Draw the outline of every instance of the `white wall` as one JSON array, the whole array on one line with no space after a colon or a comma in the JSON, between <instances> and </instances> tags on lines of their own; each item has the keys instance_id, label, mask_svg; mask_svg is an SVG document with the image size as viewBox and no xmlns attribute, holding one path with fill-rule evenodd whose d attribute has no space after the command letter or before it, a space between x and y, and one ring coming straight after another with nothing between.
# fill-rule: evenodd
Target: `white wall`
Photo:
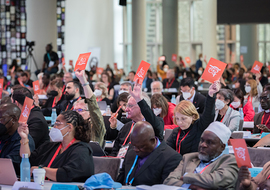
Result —
<instances>
[{"instance_id":1,"label":"white wall","mask_svg":"<svg viewBox=\"0 0 270 190\"><path fill-rule=\"evenodd\" d=\"M114 58L114 25L113 0L66 0L66 6L65 47L65 59L68 64L68 60L73 60L74 65L80 53L87 53L89 47L100 47L101 49L100 67L105 67L106 64L109 63L113 66Z\"/></svg>"},{"instance_id":2,"label":"white wall","mask_svg":"<svg viewBox=\"0 0 270 190\"><path fill-rule=\"evenodd\" d=\"M56 0L26 0L27 25L27 40L30 41L35 41L36 45L35 44L33 54L36 60L39 70L42 66L43 62L43 57L45 53L45 48L48 43L52 43L53 47L53 50L57 52L57 47L56 42L57 36L56 13ZM35 67L31 67L34 68L30 71L35 71Z\"/></svg>"}]
</instances>

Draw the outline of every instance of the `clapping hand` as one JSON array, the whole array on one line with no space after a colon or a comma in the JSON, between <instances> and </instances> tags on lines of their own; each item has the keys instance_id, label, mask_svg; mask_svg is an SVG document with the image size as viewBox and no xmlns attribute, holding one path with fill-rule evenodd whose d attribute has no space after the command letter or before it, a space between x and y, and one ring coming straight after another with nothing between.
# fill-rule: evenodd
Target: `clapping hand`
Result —
<instances>
[{"instance_id":1,"label":"clapping hand","mask_svg":"<svg viewBox=\"0 0 270 190\"><path fill-rule=\"evenodd\" d=\"M130 86L129 88L129 94L134 98L137 103L142 100L142 87L140 83L139 85L139 79L137 79L133 88L133 91Z\"/></svg>"},{"instance_id":2,"label":"clapping hand","mask_svg":"<svg viewBox=\"0 0 270 190\"><path fill-rule=\"evenodd\" d=\"M210 86L208 94L209 94L209 96L213 97L213 95L219 91L221 87L220 81L218 80L216 81Z\"/></svg>"}]
</instances>

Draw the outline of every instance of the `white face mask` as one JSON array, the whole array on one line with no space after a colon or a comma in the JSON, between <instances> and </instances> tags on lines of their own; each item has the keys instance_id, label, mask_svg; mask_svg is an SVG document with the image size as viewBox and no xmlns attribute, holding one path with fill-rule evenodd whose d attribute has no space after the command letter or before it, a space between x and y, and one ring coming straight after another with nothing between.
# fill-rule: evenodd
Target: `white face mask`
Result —
<instances>
[{"instance_id":1,"label":"white face mask","mask_svg":"<svg viewBox=\"0 0 270 190\"><path fill-rule=\"evenodd\" d=\"M97 98L98 97L102 95L102 91L98 89L97 88L94 92L94 94Z\"/></svg>"},{"instance_id":2,"label":"white face mask","mask_svg":"<svg viewBox=\"0 0 270 190\"><path fill-rule=\"evenodd\" d=\"M225 105L226 104L222 101L218 99L216 99L215 106L218 110L221 110Z\"/></svg>"},{"instance_id":3,"label":"white face mask","mask_svg":"<svg viewBox=\"0 0 270 190\"><path fill-rule=\"evenodd\" d=\"M168 68L164 68L164 72L167 72L168 70Z\"/></svg>"},{"instance_id":4,"label":"white face mask","mask_svg":"<svg viewBox=\"0 0 270 190\"><path fill-rule=\"evenodd\" d=\"M251 87L249 86L245 86L245 90L248 94L251 90Z\"/></svg>"},{"instance_id":5,"label":"white face mask","mask_svg":"<svg viewBox=\"0 0 270 190\"><path fill-rule=\"evenodd\" d=\"M153 108L153 111L156 116L160 115L160 114L162 110L161 108Z\"/></svg>"},{"instance_id":6,"label":"white face mask","mask_svg":"<svg viewBox=\"0 0 270 190\"><path fill-rule=\"evenodd\" d=\"M201 75L202 75L202 70L198 70L198 74Z\"/></svg>"},{"instance_id":7,"label":"white face mask","mask_svg":"<svg viewBox=\"0 0 270 190\"><path fill-rule=\"evenodd\" d=\"M203 63L203 58L201 58L200 59Z\"/></svg>"},{"instance_id":8,"label":"white face mask","mask_svg":"<svg viewBox=\"0 0 270 190\"><path fill-rule=\"evenodd\" d=\"M232 102L231 104L234 108L238 108L241 104L241 102L239 101L235 102Z\"/></svg>"},{"instance_id":9,"label":"white face mask","mask_svg":"<svg viewBox=\"0 0 270 190\"><path fill-rule=\"evenodd\" d=\"M128 93L130 92L123 90L119 90L118 94L120 95L121 94L125 92Z\"/></svg>"},{"instance_id":10,"label":"white face mask","mask_svg":"<svg viewBox=\"0 0 270 190\"><path fill-rule=\"evenodd\" d=\"M183 98L186 100L191 97L191 93L189 92L182 92Z\"/></svg>"},{"instance_id":11,"label":"white face mask","mask_svg":"<svg viewBox=\"0 0 270 190\"><path fill-rule=\"evenodd\" d=\"M69 126L67 125L61 129L55 128L54 127L52 128L51 129L49 133L50 139L51 137L52 142L61 142L63 141L63 137L64 137L70 132L68 132L63 136L61 132L61 130L62 130L67 127Z\"/></svg>"}]
</instances>

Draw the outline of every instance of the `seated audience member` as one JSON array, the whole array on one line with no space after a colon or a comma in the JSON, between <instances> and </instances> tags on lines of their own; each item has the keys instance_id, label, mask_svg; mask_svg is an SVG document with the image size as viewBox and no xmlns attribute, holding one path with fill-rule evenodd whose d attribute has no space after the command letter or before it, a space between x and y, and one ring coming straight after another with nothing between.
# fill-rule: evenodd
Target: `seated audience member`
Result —
<instances>
[{"instance_id":1,"label":"seated audience member","mask_svg":"<svg viewBox=\"0 0 270 190\"><path fill-rule=\"evenodd\" d=\"M238 176L238 181L240 184L238 190L265 190L270 188L270 182L269 178L270 174L270 162L268 162L263 166L263 170L255 177L251 177L250 171L249 171L248 167L243 166L239 169Z\"/></svg>"},{"instance_id":2,"label":"seated audience member","mask_svg":"<svg viewBox=\"0 0 270 190\"><path fill-rule=\"evenodd\" d=\"M240 119L240 113L230 107L229 108L230 103L234 100L234 95L232 91L227 89L221 89L217 94L216 98L216 102L215 104L216 110L215 117L214 121L219 121L225 124L231 131L231 132L236 131L238 131L239 127Z\"/></svg>"},{"instance_id":3,"label":"seated audience member","mask_svg":"<svg viewBox=\"0 0 270 190\"><path fill-rule=\"evenodd\" d=\"M46 171L45 176L49 179L53 181L62 182L85 182L90 176L94 174L94 165L92 155L92 151L89 144L91 134L88 124L85 124L83 117L78 113L74 111L69 110L61 113L57 118L54 127L50 132L50 137L53 142L47 142L45 143L35 150L31 152L29 149L28 140L28 128L27 124L21 123L18 129L18 132L21 137L21 141L20 154L26 154L30 155L29 159L31 164L31 170L38 168L41 164Z\"/></svg>"},{"instance_id":4,"label":"seated audience member","mask_svg":"<svg viewBox=\"0 0 270 190\"><path fill-rule=\"evenodd\" d=\"M97 82L95 85L95 89L94 94L96 97L97 102L101 101L105 101L107 105L110 105L111 101L108 98L108 90L105 84L101 82Z\"/></svg>"},{"instance_id":5,"label":"seated audience member","mask_svg":"<svg viewBox=\"0 0 270 190\"><path fill-rule=\"evenodd\" d=\"M113 101L114 97L114 87L115 83L112 83L111 78L107 72L105 70L101 75L101 82L103 82L106 86L108 91L108 95L107 98L111 101ZM110 105L109 103L108 105Z\"/></svg>"},{"instance_id":6,"label":"seated audience member","mask_svg":"<svg viewBox=\"0 0 270 190\"><path fill-rule=\"evenodd\" d=\"M18 121L20 117L20 113L21 113L19 106L18 108L15 104L9 103L5 103L7 104L1 104L0 107L0 158L8 158L12 160L16 173L19 174L20 168L20 164L21 160L20 155L20 142L21 138L18 133L17 130L19 125ZM35 148L35 144L34 141L30 135L28 135L29 142L29 146L32 152Z\"/></svg>"},{"instance_id":7,"label":"seated audience member","mask_svg":"<svg viewBox=\"0 0 270 190\"><path fill-rule=\"evenodd\" d=\"M23 72L20 77L20 78L22 82L25 86L25 87L30 88L31 87L32 89L33 85L32 83L34 82L32 80L28 78L28 74L25 72Z\"/></svg>"},{"instance_id":8,"label":"seated audience member","mask_svg":"<svg viewBox=\"0 0 270 190\"><path fill-rule=\"evenodd\" d=\"M244 97L242 92L240 88L236 89L234 89L234 100L235 101L231 102L230 107L237 111L239 111L239 108L243 108L244 120L245 121L253 121L255 113L253 109L252 104L250 101L247 102L245 106L243 106Z\"/></svg>"},{"instance_id":9,"label":"seated audience member","mask_svg":"<svg viewBox=\"0 0 270 190\"><path fill-rule=\"evenodd\" d=\"M175 77L175 71L173 69L169 69L167 72L166 77L167 75L167 78L163 80L163 87L166 89L170 88L174 88L178 89L179 87L179 83Z\"/></svg>"},{"instance_id":10,"label":"seated audience member","mask_svg":"<svg viewBox=\"0 0 270 190\"><path fill-rule=\"evenodd\" d=\"M49 134L48 125L39 107L33 105L30 112L27 122L27 124L29 128L29 133L33 139L35 143L35 148L37 148L44 143L44 142L49 141ZM27 97L33 99L32 93L28 89L24 87L19 87L21 88L16 88L13 92L11 98L13 103L17 105L20 109L20 111L23 107L24 101L26 96Z\"/></svg>"},{"instance_id":11,"label":"seated audience member","mask_svg":"<svg viewBox=\"0 0 270 190\"><path fill-rule=\"evenodd\" d=\"M270 132L270 121L269 123L270 117L270 91L266 90L268 91L265 91L261 94L260 101L261 106L264 111L263 111L259 113L255 114L254 119L254 126L253 133L260 133L261 131L264 132Z\"/></svg>"},{"instance_id":12,"label":"seated audience member","mask_svg":"<svg viewBox=\"0 0 270 190\"><path fill-rule=\"evenodd\" d=\"M50 75L47 73L43 73L42 78L42 83L40 85L40 93L43 94L47 94L47 92L49 85L50 79Z\"/></svg>"},{"instance_id":13,"label":"seated audience member","mask_svg":"<svg viewBox=\"0 0 270 190\"><path fill-rule=\"evenodd\" d=\"M65 95L66 100L67 100L65 104L62 104L58 107L62 110L61 111L73 110L74 106L73 106L75 102L81 99L81 85L76 81L71 81L66 84ZM57 113L58 114L61 112Z\"/></svg>"},{"instance_id":14,"label":"seated audience member","mask_svg":"<svg viewBox=\"0 0 270 190\"><path fill-rule=\"evenodd\" d=\"M161 78L159 77L158 76L157 72L153 72L152 75L153 82L154 81L160 81Z\"/></svg>"},{"instance_id":15,"label":"seated audience member","mask_svg":"<svg viewBox=\"0 0 270 190\"><path fill-rule=\"evenodd\" d=\"M147 72L147 76L146 74L142 84L142 89L146 92L151 92L151 84L153 81L152 77L152 73L149 69Z\"/></svg>"},{"instance_id":16,"label":"seated audience member","mask_svg":"<svg viewBox=\"0 0 270 190\"><path fill-rule=\"evenodd\" d=\"M155 132L155 136L159 138L162 142L163 138L164 124L163 120L159 117L155 116L155 115L151 109L151 105L150 99L147 94L143 93L142 92L141 86L142 85L138 84L138 80L137 80L133 89L133 91L132 92L130 87L130 96L126 107L126 111L128 115L127 118L132 120L124 125L119 132L115 141L114 144L112 151L111 156L117 156L118 152L122 146L124 150L124 147L129 145L130 139L130 133L132 129L134 124L139 121L146 121L150 123L153 127Z\"/></svg>"},{"instance_id":17,"label":"seated audience member","mask_svg":"<svg viewBox=\"0 0 270 190\"><path fill-rule=\"evenodd\" d=\"M196 92L195 87L194 81L192 78L188 77L183 79L182 78L180 85L181 90L182 94L180 97L180 101L179 102L183 100L187 100L193 103L199 114L202 114L204 110L205 100L206 100L205 96L201 94L198 92Z\"/></svg>"},{"instance_id":18,"label":"seated audience member","mask_svg":"<svg viewBox=\"0 0 270 190\"><path fill-rule=\"evenodd\" d=\"M245 90L247 94L244 97L244 106L249 100L252 104L253 108L258 107L259 107L260 102L259 98L263 90L263 89L259 80L258 76L261 76L258 74L256 74L256 80L252 79L248 80L245 85Z\"/></svg>"},{"instance_id":19,"label":"seated audience member","mask_svg":"<svg viewBox=\"0 0 270 190\"><path fill-rule=\"evenodd\" d=\"M135 84L134 79L134 78L136 74L136 72L134 71L130 71L128 75L128 82L130 82L133 86Z\"/></svg>"},{"instance_id":20,"label":"seated audience member","mask_svg":"<svg viewBox=\"0 0 270 190\"><path fill-rule=\"evenodd\" d=\"M205 108L204 112L200 118L196 108L190 101L184 100L179 103L176 107L174 111L174 123L180 127L173 129L172 133L167 140L167 144L175 150L182 155L189 153L198 151L198 146L200 139L200 137L203 132L214 119L215 113L215 100L216 94L220 88L220 81L215 81L209 88L208 96L206 97Z\"/></svg>"},{"instance_id":21,"label":"seated audience member","mask_svg":"<svg viewBox=\"0 0 270 190\"><path fill-rule=\"evenodd\" d=\"M151 93L152 95L157 94L162 94L163 84L159 81L155 81L151 83Z\"/></svg>"},{"instance_id":22,"label":"seated audience member","mask_svg":"<svg viewBox=\"0 0 270 190\"><path fill-rule=\"evenodd\" d=\"M179 127L178 126L174 124L173 120L173 116L174 110L176 105L172 103L167 101L167 100L163 95L159 94L154 94L151 98L151 108L152 108L155 115L160 117L163 118L164 124L164 130L167 129L173 129L177 127Z\"/></svg>"},{"instance_id":23,"label":"seated audience member","mask_svg":"<svg viewBox=\"0 0 270 190\"><path fill-rule=\"evenodd\" d=\"M140 121L135 124L130 136L131 138L131 144L132 148L128 151L118 177L116 180L124 185L130 185L134 186L141 185L153 185L162 183L170 173L177 167L181 160L182 156L176 152L163 141L162 143L155 135L154 130L150 123L144 121Z\"/></svg>"},{"instance_id":24,"label":"seated audience member","mask_svg":"<svg viewBox=\"0 0 270 190\"><path fill-rule=\"evenodd\" d=\"M231 132L227 126L222 123L218 122L213 122L206 129L201 136L199 145L198 152L184 155L182 160L176 169L165 179L164 184L178 186L190 189L235 189L235 185L237 180L238 172L238 167L234 155L226 154L222 153L225 148L227 142L231 136Z\"/></svg>"},{"instance_id":25,"label":"seated audience member","mask_svg":"<svg viewBox=\"0 0 270 190\"><path fill-rule=\"evenodd\" d=\"M120 88L118 92L118 96L122 94L124 92L129 93L129 86L132 87L131 83L129 82L123 82L122 84L121 82ZM111 107L111 111L114 113L117 111L118 107L118 99L116 99L113 103Z\"/></svg>"},{"instance_id":26,"label":"seated audience member","mask_svg":"<svg viewBox=\"0 0 270 190\"><path fill-rule=\"evenodd\" d=\"M160 64L158 60L157 65L157 72L160 76L163 81L167 76L166 74L169 69L169 68L168 64L166 64L162 65L162 69L160 69Z\"/></svg>"},{"instance_id":27,"label":"seated audience member","mask_svg":"<svg viewBox=\"0 0 270 190\"><path fill-rule=\"evenodd\" d=\"M41 110L45 117L46 116L50 116L53 108L59 105L64 103L66 101L64 97L62 92L63 90L63 84L62 80L58 79L56 79L50 82L50 89L51 91L47 94L48 98Z\"/></svg>"},{"instance_id":28,"label":"seated audience member","mask_svg":"<svg viewBox=\"0 0 270 190\"><path fill-rule=\"evenodd\" d=\"M64 85L65 85L69 82L73 81L73 78L72 73L68 72L65 72L63 79Z\"/></svg>"},{"instance_id":29,"label":"seated audience member","mask_svg":"<svg viewBox=\"0 0 270 190\"><path fill-rule=\"evenodd\" d=\"M83 87L85 96L85 100L80 100L75 102L74 107L74 111L78 112L88 124L89 125L88 127L90 131L90 140L93 141L98 142L102 148L104 141L104 136L106 132L103 117L101 113L97 103L96 98L93 93L85 76L85 71L82 71L78 70L76 71L75 72L76 76L79 80Z\"/></svg>"}]
</instances>

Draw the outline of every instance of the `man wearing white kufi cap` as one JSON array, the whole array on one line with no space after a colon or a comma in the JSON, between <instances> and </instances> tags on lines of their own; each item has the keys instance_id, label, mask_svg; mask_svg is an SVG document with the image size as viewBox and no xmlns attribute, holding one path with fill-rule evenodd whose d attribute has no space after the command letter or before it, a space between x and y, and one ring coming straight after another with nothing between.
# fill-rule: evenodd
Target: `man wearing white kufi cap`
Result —
<instances>
[{"instance_id":1,"label":"man wearing white kufi cap","mask_svg":"<svg viewBox=\"0 0 270 190\"><path fill-rule=\"evenodd\" d=\"M227 126L220 122L212 122L205 130L201 136L201 138L198 149L198 152L194 153L190 153L183 155L183 159L175 170L165 179L164 184L177 186L184 187L190 189L235 189L235 185L237 180L238 174L238 167L234 155L224 154L222 153L225 148L226 144L229 139L231 135L231 131Z\"/></svg>"}]
</instances>

